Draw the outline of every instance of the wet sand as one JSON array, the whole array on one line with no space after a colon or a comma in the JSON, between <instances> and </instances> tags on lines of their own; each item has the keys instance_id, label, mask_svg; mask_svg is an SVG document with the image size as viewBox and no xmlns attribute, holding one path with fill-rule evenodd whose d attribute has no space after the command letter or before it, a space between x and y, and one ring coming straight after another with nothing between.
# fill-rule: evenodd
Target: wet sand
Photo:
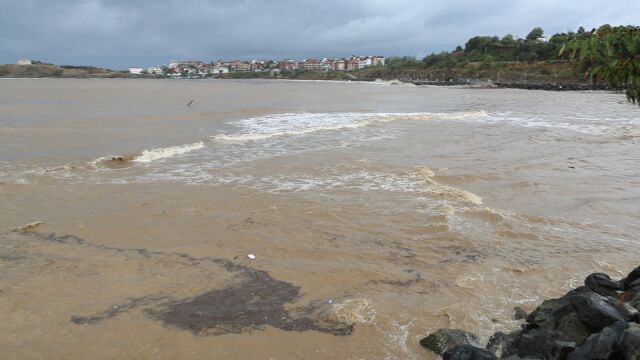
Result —
<instances>
[{"instance_id":1,"label":"wet sand","mask_svg":"<svg viewBox=\"0 0 640 360\"><path fill-rule=\"evenodd\" d=\"M557 93L531 91L425 88L315 82L76 80L4 80L0 82L0 310L0 349L9 359L64 358L408 359L433 356L418 345L419 338L440 327L459 327L487 337L495 331L518 328L512 307L534 308L542 299L563 294L595 270L621 275L637 265L640 222L640 114L619 95L601 92Z\"/></svg>"}]
</instances>

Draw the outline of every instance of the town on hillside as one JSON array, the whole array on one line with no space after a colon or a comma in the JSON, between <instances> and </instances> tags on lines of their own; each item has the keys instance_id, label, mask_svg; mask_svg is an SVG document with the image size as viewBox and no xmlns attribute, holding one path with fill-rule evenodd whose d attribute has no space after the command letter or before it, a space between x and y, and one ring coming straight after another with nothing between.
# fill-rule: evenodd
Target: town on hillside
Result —
<instances>
[{"instance_id":1,"label":"town on hillside","mask_svg":"<svg viewBox=\"0 0 640 360\"><path fill-rule=\"evenodd\" d=\"M171 61L168 66L154 66L146 68L138 67L129 67L129 73L137 75L161 75L179 78L192 78L213 76L222 74L233 73L252 72L257 73L270 72L273 76L281 72L302 70L322 72L341 71L351 71L374 66L385 66L385 56L354 56L343 58L331 59L327 58L321 59L287 60L276 61L272 60L257 60L243 61L239 60L227 61L222 60L208 63L194 60L178 61Z\"/></svg>"}]
</instances>

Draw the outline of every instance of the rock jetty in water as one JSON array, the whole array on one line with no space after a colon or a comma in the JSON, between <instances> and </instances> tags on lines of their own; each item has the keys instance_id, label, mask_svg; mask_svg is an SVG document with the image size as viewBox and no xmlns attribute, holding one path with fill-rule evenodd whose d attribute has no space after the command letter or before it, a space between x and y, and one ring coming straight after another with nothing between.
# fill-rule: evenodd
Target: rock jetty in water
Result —
<instances>
[{"instance_id":1,"label":"rock jetty in water","mask_svg":"<svg viewBox=\"0 0 640 360\"><path fill-rule=\"evenodd\" d=\"M605 273L595 273L588 276L585 281L585 285L571 291L559 298L547 300L526 317L526 321L519 330L507 334L499 332L492 336L485 347L480 347L477 336L466 331L454 329L441 329L421 340L421 345L448 360L479 360L502 359L516 360L523 359L576 360L580 359L595 360L640 360L640 267L637 267L625 279L613 280ZM517 309L517 316L523 316L522 309Z\"/></svg>"}]
</instances>

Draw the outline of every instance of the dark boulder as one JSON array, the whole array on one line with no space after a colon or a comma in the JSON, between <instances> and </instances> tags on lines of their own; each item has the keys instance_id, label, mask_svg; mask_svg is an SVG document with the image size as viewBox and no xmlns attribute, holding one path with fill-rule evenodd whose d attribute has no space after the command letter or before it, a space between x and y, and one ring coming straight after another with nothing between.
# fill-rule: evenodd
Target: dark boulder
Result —
<instances>
[{"instance_id":1,"label":"dark boulder","mask_svg":"<svg viewBox=\"0 0 640 360\"><path fill-rule=\"evenodd\" d=\"M561 298L555 299L546 300L531 313L527 316L526 321L531 327L535 328L542 327L548 329L553 329L556 325L556 320L554 316L554 312L570 304L569 299L567 298Z\"/></svg>"},{"instance_id":2,"label":"dark boulder","mask_svg":"<svg viewBox=\"0 0 640 360\"><path fill-rule=\"evenodd\" d=\"M514 310L514 319L517 320L524 320L526 319L528 315L526 311L519 307L515 307Z\"/></svg>"},{"instance_id":3,"label":"dark boulder","mask_svg":"<svg viewBox=\"0 0 640 360\"><path fill-rule=\"evenodd\" d=\"M443 359L446 360L497 360L497 357L492 353L484 349L480 348L470 345L459 345L452 349L447 351L443 355Z\"/></svg>"},{"instance_id":4,"label":"dark boulder","mask_svg":"<svg viewBox=\"0 0 640 360\"><path fill-rule=\"evenodd\" d=\"M581 294L592 293L590 289L584 286L582 286L568 292L568 293L560 298L546 300L527 316L526 321L532 329L540 327L547 329L554 329L563 318L571 313L575 312L571 305L571 298Z\"/></svg>"},{"instance_id":5,"label":"dark boulder","mask_svg":"<svg viewBox=\"0 0 640 360\"><path fill-rule=\"evenodd\" d=\"M619 339L625 331L629 324L623 320L613 325L605 328L598 333L592 335L579 347L568 355L567 360L606 360L612 358L616 352L617 344Z\"/></svg>"},{"instance_id":6,"label":"dark boulder","mask_svg":"<svg viewBox=\"0 0 640 360\"><path fill-rule=\"evenodd\" d=\"M517 350L517 355L521 357L531 357L540 358L545 350L557 342L568 342L568 339L561 334L552 330L539 328L535 329L525 330L516 340L514 344Z\"/></svg>"},{"instance_id":7,"label":"dark boulder","mask_svg":"<svg viewBox=\"0 0 640 360\"><path fill-rule=\"evenodd\" d=\"M606 296L616 296L617 292L622 290L622 287L619 281L615 281L610 278L607 274L601 273L593 273L588 276L585 280L585 285L593 291L601 295Z\"/></svg>"},{"instance_id":8,"label":"dark boulder","mask_svg":"<svg viewBox=\"0 0 640 360\"><path fill-rule=\"evenodd\" d=\"M501 332L497 332L490 337L486 346L486 350L490 351L498 356L502 357L516 353L515 341L522 331L520 330L507 334Z\"/></svg>"},{"instance_id":9,"label":"dark boulder","mask_svg":"<svg viewBox=\"0 0 640 360\"><path fill-rule=\"evenodd\" d=\"M628 276L625 279L621 280L624 290L626 290L632 287L640 285L640 283L636 284L637 281L640 280L640 266L630 272Z\"/></svg>"},{"instance_id":10,"label":"dark boulder","mask_svg":"<svg viewBox=\"0 0 640 360\"><path fill-rule=\"evenodd\" d=\"M570 303L558 309L553 312L553 316L557 327L566 317L575 314L575 312L573 308Z\"/></svg>"},{"instance_id":11,"label":"dark boulder","mask_svg":"<svg viewBox=\"0 0 640 360\"><path fill-rule=\"evenodd\" d=\"M572 342L560 341L555 340L551 342L546 345L542 352L542 359L549 360L563 360L567 359L568 354L575 350L576 344Z\"/></svg>"},{"instance_id":12,"label":"dark boulder","mask_svg":"<svg viewBox=\"0 0 640 360\"><path fill-rule=\"evenodd\" d=\"M636 294L629 300L628 304L636 309L640 311L640 292Z\"/></svg>"},{"instance_id":13,"label":"dark boulder","mask_svg":"<svg viewBox=\"0 0 640 360\"><path fill-rule=\"evenodd\" d=\"M628 327L623 334L618 343L618 358L626 360L635 360L640 359L640 325L631 323Z\"/></svg>"},{"instance_id":14,"label":"dark boulder","mask_svg":"<svg viewBox=\"0 0 640 360\"><path fill-rule=\"evenodd\" d=\"M478 337L472 333L458 329L440 329L419 341L421 345L439 355L443 354L447 351L461 345L473 345L478 344Z\"/></svg>"},{"instance_id":15,"label":"dark boulder","mask_svg":"<svg viewBox=\"0 0 640 360\"><path fill-rule=\"evenodd\" d=\"M556 330L559 332L570 341L575 343L579 345L579 344L583 343L586 338L591 335L590 331L579 319L577 313L571 313L565 317L560 321Z\"/></svg>"},{"instance_id":16,"label":"dark boulder","mask_svg":"<svg viewBox=\"0 0 640 360\"><path fill-rule=\"evenodd\" d=\"M576 295L570 298L570 302L573 309L577 314L579 319L583 323L593 332L598 332L605 327L612 325L619 321L630 321L631 315L627 309L620 305L614 300L600 295L593 292L587 292Z\"/></svg>"},{"instance_id":17,"label":"dark boulder","mask_svg":"<svg viewBox=\"0 0 640 360\"><path fill-rule=\"evenodd\" d=\"M640 279L637 279L633 281L628 283L625 287L628 290L630 290L634 288L640 288Z\"/></svg>"}]
</instances>

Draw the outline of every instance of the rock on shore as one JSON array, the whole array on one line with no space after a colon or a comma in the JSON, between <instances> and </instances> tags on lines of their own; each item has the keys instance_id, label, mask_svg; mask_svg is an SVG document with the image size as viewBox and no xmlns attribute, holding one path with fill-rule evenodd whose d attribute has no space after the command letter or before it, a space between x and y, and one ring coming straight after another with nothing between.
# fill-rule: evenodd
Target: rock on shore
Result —
<instances>
[{"instance_id":1,"label":"rock on shore","mask_svg":"<svg viewBox=\"0 0 640 360\"><path fill-rule=\"evenodd\" d=\"M485 348L478 347L477 336L462 330L452 329L441 329L421 340L421 345L448 360L479 360L502 359L516 360L523 359L576 360L580 359L597 360L613 359L640 360L640 267L637 267L625 279L613 280L607 274L595 273L588 276L585 281L585 285L571 291L559 298L547 300L526 317L526 321L520 329L508 334L498 332L490 338ZM521 308L516 316L523 316Z\"/></svg>"}]
</instances>

